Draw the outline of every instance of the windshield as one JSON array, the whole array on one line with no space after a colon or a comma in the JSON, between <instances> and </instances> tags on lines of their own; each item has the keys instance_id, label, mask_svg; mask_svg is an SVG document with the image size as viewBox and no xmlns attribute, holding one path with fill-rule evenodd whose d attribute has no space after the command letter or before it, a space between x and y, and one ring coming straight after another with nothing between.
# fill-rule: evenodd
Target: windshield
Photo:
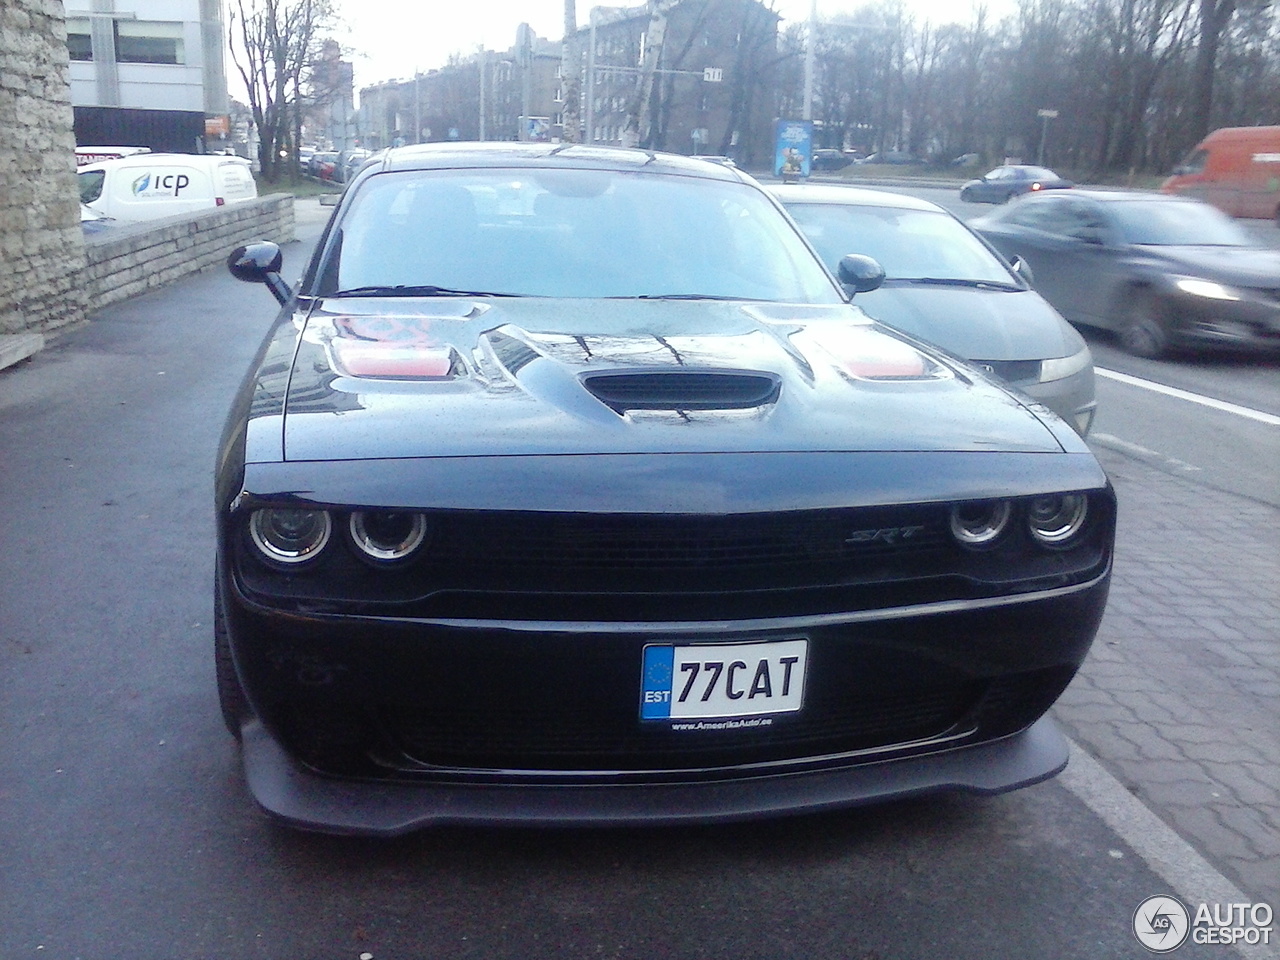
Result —
<instances>
[{"instance_id":1,"label":"windshield","mask_svg":"<svg viewBox=\"0 0 1280 960\"><path fill-rule=\"evenodd\" d=\"M987 247L950 215L939 212L841 204L788 203L787 208L829 268L835 272L841 258L849 253L872 256L884 268L887 280L937 279L985 282L1007 285L1019 282Z\"/></svg>"},{"instance_id":2,"label":"windshield","mask_svg":"<svg viewBox=\"0 0 1280 960\"><path fill-rule=\"evenodd\" d=\"M364 180L330 241L318 279L319 294L447 295L451 292L568 298L700 297L812 303L839 303L842 297L797 234L759 189L747 184L648 173L565 169L486 169L387 173Z\"/></svg>"},{"instance_id":3,"label":"windshield","mask_svg":"<svg viewBox=\"0 0 1280 960\"><path fill-rule=\"evenodd\" d=\"M1215 208L1203 203L1168 201L1118 201L1107 206L1123 239L1132 244L1160 245L1255 246L1249 236L1229 217Z\"/></svg>"},{"instance_id":4,"label":"windshield","mask_svg":"<svg viewBox=\"0 0 1280 960\"><path fill-rule=\"evenodd\" d=\"M96 171L86 171L78 173L78 184L81 203L92 203L100 198L105 180L105 171L98 170Z\"/></svg>"}]
</instances>

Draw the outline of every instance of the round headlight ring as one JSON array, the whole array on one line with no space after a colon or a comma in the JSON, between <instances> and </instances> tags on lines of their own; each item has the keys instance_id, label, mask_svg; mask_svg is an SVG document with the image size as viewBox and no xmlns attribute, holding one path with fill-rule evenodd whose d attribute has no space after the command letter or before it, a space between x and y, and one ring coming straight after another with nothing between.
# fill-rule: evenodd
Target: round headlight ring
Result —
<instances>
[{"instance_id":1,"label":"round headlight ring","mask_svg":"<svg viewBox=\"0 0 1280 960\"><path fill-rule=\"evenodd\" d=\"M406 511L355 511L350 516L348 526L353 545L367 558L382 563L392 563L404 560L413 554L425 541L428 530L427 518L421 513Z\"/></svg>"},{"instance_id":2,"label":"round headlight ring","mask_svg":"<svg viewBox=\"0 0 1280 960\"><path fill-rule=\"evenodd\" d=\"M994 544L1006 529L1011 513L1011 504L1006 500L997 500L954 505L951 509L950 526L953 537L962 545L973 548L982 548Z\"/></svg>"},{"instance_id":3,"label":"round headlight ring","mask_svg":"<svg viewBox=\"0 0 1280 960\"><path fill-rule=\"evenodd\" d=\"M253 511L249 524L249 533L254 544L265 557L273 562L290 565L304 563L316 557L328 543L332 530L332 521L327 511L289 508L266 508Z\"/></svg>"},{"instance_id":4,"label":"round headlight ring","mask_svg":"<svg viewBox=\"0 0 1280 960\"><path fill-rule=\"evenodd\" d=\"M1063 494L1036 498L1030 501L1027 508L1028 525L1033 536L1040 543L1047 546L1063 546L1073 539L1084 526L1088 511L1088 498L1082 494Z\"/></svg>"}]
</instances>

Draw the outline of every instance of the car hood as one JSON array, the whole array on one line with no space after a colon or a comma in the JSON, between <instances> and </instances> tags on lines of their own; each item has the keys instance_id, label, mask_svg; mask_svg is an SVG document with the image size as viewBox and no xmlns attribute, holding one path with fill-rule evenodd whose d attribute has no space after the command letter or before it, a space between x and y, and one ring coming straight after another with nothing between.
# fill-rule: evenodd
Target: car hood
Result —
<instances>
[{"instance_id":1,"label":"car hood","mask_svg":"<svg viewBox=\"0 0 1280 960\"><path fill-rule=\"evenodd\" d=\"M522 299L345 299L316 303L300 326L283 409L283 457L288 460L334 460L450 456L800 451L1003 450L1060 452L1054 431L1005 390L898 338L849 305L813 306L700 301Z\"/></svg>"},{"instance_id":2,"label":"car hood","mask_svg":"<svg viewBox=\"0 0 1280 960\"><path fill-rule=\"evenodd\" d=\"M870 317L938 346L965 360L1040 360L1072 356L1085 347L1081 337L1037 292L907 284L890 280L873 292L858 294L855 301Z\"/></svg>"},{"instance_id":3,"label":"car hood","mask_svg":"<svg viewBox=\"0 0 1280 960\"><path fill-rule=\"evenodd\" d=\"M1167 263L1174 269L1187 274L1251 287L1280 288L1280 251L1262 248L1219 246L1164 246L1142 245L1137 248L1147 255Z\"/></svg>"}]
</instances>

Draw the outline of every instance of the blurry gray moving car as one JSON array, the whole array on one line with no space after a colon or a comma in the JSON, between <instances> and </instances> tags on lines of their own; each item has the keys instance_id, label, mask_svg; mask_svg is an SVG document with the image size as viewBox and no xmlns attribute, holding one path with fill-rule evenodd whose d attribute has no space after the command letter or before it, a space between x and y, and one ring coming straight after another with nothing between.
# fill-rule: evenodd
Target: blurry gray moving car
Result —
<instances>
[{"instance_id":1,"label":"blurry gray moving car","mask_svg":"<svg viewBox=\"0 0 1280 960\"><path fill-rule=\"evenodd\" d=\"M933 203L898 194L835 186L785 185L772 188L833 273L841 257L850 253L870 255L883 265L887 277L880 289L856 295L856 303L877 320L934 344L992 373L1057 412L1081 433L1088 433L1096 408L1092 355L1082 338L1058 313L955 217Z\"/></svg>"},{"instance_id":2,"label":"blurry gray moving car","mask_svg":"<svg viewBox=\"0 0 1280 960\"><path fill-rule=\"evenodd\" d=\"M1260 245L1226 215L1207 204L1192 199L1130 192L1089 190L1058 194L1036 194L973 221L971 226L1007 256L1026 258L1034 271L1037 290L1070 321L1116 331L1124 348L1139 356L1156 357L1177 346L1280 347L1280 252Z\"/></svg>"}]
</instances>

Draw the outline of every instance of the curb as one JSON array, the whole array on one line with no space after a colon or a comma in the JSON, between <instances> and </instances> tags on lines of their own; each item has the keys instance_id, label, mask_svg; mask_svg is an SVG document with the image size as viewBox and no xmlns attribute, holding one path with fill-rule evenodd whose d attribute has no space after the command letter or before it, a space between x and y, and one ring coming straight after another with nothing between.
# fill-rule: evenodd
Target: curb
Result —
<instances>
[{"instance_id":1,"label":"curb","mask_svg":"<svg viewBox=\"0 0 1280 960\"><path fill-rule=\"evenodd\" d=\"M0 370L13 365L29 357L42 350L45 344L44 335L29 333L24 334L0 335Z\"/></svg>"}]
</instances>

